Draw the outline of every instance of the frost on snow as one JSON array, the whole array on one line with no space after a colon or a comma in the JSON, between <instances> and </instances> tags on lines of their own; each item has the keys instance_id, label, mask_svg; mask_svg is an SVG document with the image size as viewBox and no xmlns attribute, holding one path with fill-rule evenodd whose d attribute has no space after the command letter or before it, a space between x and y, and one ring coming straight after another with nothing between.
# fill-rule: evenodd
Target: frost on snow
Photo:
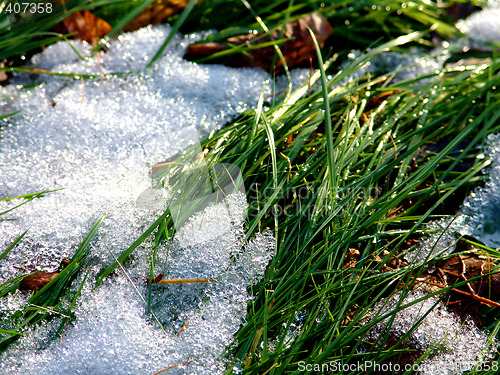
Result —
<instances>
[{"instance_id":1,"label":"frost on snow","mask_svg":"<svg viewBox=\"0 0 500 375\"><path fill-rule=\"evenodd\" d=\"M201 36L176 36L162 58L150 69L144 68L171 30L161 26L123 35L111 44L108 51L91 58L91 46L77 41L57 43L33 58L33 64L41 69L82 74L82 80L53 75L37 78L38 85L27 89L17 85L32 82L24 77L15 77L12 85L2 88L1 114L22 112L3 121L0 143L0 197L9 197L49 190L57 190L3 215L0 224L0 249L4 249L28 228L28 233L0 264L0 283L18 274L17 267L55 271L62 258L69 259L93 224L104 212L108 213L90 250L85 269L72 286L76 289L87 270L91 281L102 267L113 261L110 251L119 256L163 211L142 209L135 203L140 193L151 187L150 169L229 121L236 114L256 104L263 87L270 94L269 76L262 70L195 65L182 59L184 47ZM151 302L154 315L146 314L144 303L120 268L94 291L92 281L87 282L74 310L77 320L67 328L60 344L52 337L62 318L57 318L22 337L0 358L0 372L12 374L99 374L108 373L133 374L150 373L185 362L168 372L201 374L222 372L226 364L220 357L245 318L249 285L261 278L275 246L271 235L261 234L248 243L244 240L243 227L246 200L244 195L235 193L188 220L173 242L160 248L157 254L155 274L163 273L165 278L208 278L216 280L209 283L174 285L154 285ZM143 278L149 275L151 244L146 242L132 253L127 273L142 295L147 295ZM0 316L5 317L24 303L24 296L15 294L0 301ZM0 202L1 213L22 201ZM85 78L86 74L98 75L95 79Z\"/></svg>"}]
</instances>

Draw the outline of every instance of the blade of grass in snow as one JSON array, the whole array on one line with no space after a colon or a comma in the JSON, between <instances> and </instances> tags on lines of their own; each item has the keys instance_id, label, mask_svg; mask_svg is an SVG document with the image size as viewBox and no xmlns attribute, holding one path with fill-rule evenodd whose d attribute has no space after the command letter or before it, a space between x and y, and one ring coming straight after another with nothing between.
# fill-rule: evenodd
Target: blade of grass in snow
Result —
<instances>
[{"instance_id":1,"label":"blade of grass in snow","mask_svg":"<svg viewBox=\"0 0 500 375\"><path fill-rule=\"evenodd\" d=\"M28 231L27 229L26 231L22 233L19 237L0 254L0 261L7 256L7 255L22 239L26 234Z\"/></svg>"},{"instance_id":2,"label":"blade of grass in snow","mask_svg":"<svg viewBox=\"0 0 500 375\"><path fill-rule=\"evenodd\" d=\"M148 306L148 304L142 295L142 294L132 280L121 263L108 246L106 245L107 248L115 260L116 264L117 262L122 271L125 275L128 280L141 300L143 301L144 305ZM151 313L160 327L162 331L166 334L166 332L157 316L152 311Z\"/></svg>"},{"instance_id":3,"label":"blade of grass in snow","mask_svg":"<svg viewBox=\"0 0 500 375\"><path fill-rule=\"evenodd\" d=\"M170 42L183 24L196 4L196 0L189 0L189 1L185 8L173 26L169 34L164 42L161 46L146 67L151 67L154 63L161 55Z\"/></svg>"},{"instance_id":4,"label":"blade of grass in snow","mask_svg":"<svg viewBox=\"0 0 500 375\"><path fill-rule=\"evenodd\" d=\"M118 34L125 26L125 25L131 21L141 13L148 6L154 3L156 0L145 0L136 5L133 9L129 10L127 14L117 22L115 24L110 32L94 47L93 52L94 54L101 50L106 44L108 40Z\"/></svg>"},{"instance_id":5,"label":"blade of grass in snow","mask_svg":"<svg viewBox=\"0 0 500 375\"><path fill-rule=\"evenodd\" d=\"M12 211L21 206L28 203L34 199L43 197L48 193L56 192L57 191L62 190L60 189L56 189L54 190L48 190L36 193L25 194L23 195L11 197L4 198L0 198L0 201L10 201L16 199L26 199L25 201L5 211L1 212L0 211L0 216ZM2 220L0 217L0 221Z\"/></svg>"},{"instance_id":6,"label":"blade of grass in snow","mask_svg":"<svg viewBox=\"0 0 500 375\"><path fill-rule=\"evenodd\" d=\"M110 266L104 269L98 274L95 287L96 288L102 283L103 279L111 273L118 266L118 262L123 263L134 250L143 243L146 238L163 222L168 215L169 211L167 210L136 240L130 247L120 254L117 261L113 262Z\"/></svg>"},{"instance_id":7,"label":"blade of grass in snow","mask_svg":"<svg viewBox=\"0 0 500 375\"><path fill-rule=\"evenodd\" d=\"M88 247L91 241L97 232L105 216L105 214L98 219L84 239L69 262L64 269L59 272L55 277L38 291L31 296L28 301L28 307L23 311L19 310L12 314L7 320L14 326L16 330L22 332L26 329L50 317L54 312L65 315L59 309L62 297L67 293L67 289L85 263L84 261L88 251ZM0 338L0 348L3 349L18 337L9 336L11 337ZM24 275L14 279L19 280L25 277ZM16 285L11 283L12 280L5 284Z\"/></svg>"}]
</instances>

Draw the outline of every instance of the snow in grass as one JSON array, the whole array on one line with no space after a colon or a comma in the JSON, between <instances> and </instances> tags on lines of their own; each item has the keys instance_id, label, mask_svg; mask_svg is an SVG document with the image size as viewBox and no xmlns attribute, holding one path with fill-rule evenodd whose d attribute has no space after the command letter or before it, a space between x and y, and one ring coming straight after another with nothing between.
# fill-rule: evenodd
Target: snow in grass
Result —
<instances>
[{"instance_id":1,"label":"snow in grass","mask_svg":"<svg viewBox=\"0 0 500 375\"><path fill-rule=\"evenodd\" d=\"M76 318L75 324L69 326L62 339L52 340L57 329L64 319L58 318L32 332L12 346L1 358L0 372L12 374L149 374L173 366L169 373L180 374L215 374L224 372L225 363L222 357L233 336L244 321L249 297L247 287L261 277L274 248L274 238L269 234L260 234L249 243L245 243L242 225L243 214L235 218L232 230L213 240L187 248L180 245L178 240L159 249L155 271L163 273L165 278L214 278L214 282L195 284L154 285L152 296L152 311L154 315L146 314L144 303L121 270L93 292L90 284L86 285L83 294L74 310ZM140 276L144 274L144 264L137 259L126 271L143 296L147 295L146 285ZM213 206L202 212L207 220L217 221L220 213L219 207ZM245 196L233 195L224 204L245 208ZM95 276L95 268L90 267L91 276Z\"/></svg>"},{"instance_id":2,"label":"snow in grass","mask_svg":"<svg viewBox=\"0 0 500 375\"><path fill-rule=\"evenodd\" d=\"M414 329L404 341L403 347L415 349L415 355L403 353L399 363L411 364L427 351L427 358L415 368L419 374L440 375L455 375L470 370L475 366L487 363L493 356L492 346L487 334L478 330L472 322L461 323L456 315L448 311L444 304L435 297L426 297L426 291L411 291L404 299L399 292L375 306L373 314L367 321L392 311L399 310L398 304L403 305L410 304L425 296L426 298L396 313L389 328L389 317L376 324L367 334L366 339L370 342L374 342L388 331L389 342L393 345L407 333ZM431 223L429 229L435 232L422 242L416 250L407 254L406 259L412 262L421 263L438 255L449 254L453 252L456 240L455 231L463 235L471 235L491 247L500 247L500 168L500 137L491 135L488 140L488 148L478 155L478 159L489 159L492 163L488 170L489 178L485 186L477 189L466 198L456 217ZM500 43L500 3L492 2L489 7L458 23L457 27L473 40L473 47L481 47L488 43Z\"/></svg>"},{"instance_id":3,"label":"snow in grass","mask_svg":"<svg viewBox=\"0 0 500 375\"><path fill-rule=\"evenodd\" d=\"M500 1L491 1L489 5L482 10L471 15L467 19L459 21L456 26L461 31L468 37L471 38L475 47L480 47L486 44L496 43L500 43Z\"/></svg>"},{"instance_id":4,"label":"snow in grass","mask_svg":"<svg viewBox=\"0 0 500 375\"><path fill-rule=\"evenodd\" d=\"M415 49L411 49L408 53L392 52L383 52L376 56L370 61L366 63L353 73L341 80L341 83L345 83L352 79L359 79L367 76L371 74L376 76L386 74L390 77L392 83L409 80L428 75L430 77L418 79L420 84L427 84L433 81L434 75L440 72L448 55L447 49L437 48L430 54L426 51ZM341 69L345 69L353 61L360 56L361 52L357 50L353 50L348 56L348 60L341 64Z\"/></svg>"},{"instance_id":5,"label":"snow in grass","mask_svg":"<svg viewBox=\"0 0 500 375\"><path fill-rule=\"evenodd\" d=\"M500 210L500 135L490 135L487 141L487 146L483 152L478 154L477 158L484 160L490 160L491 164L486 171L488 179L484 186L476 189L466 198L456 216L451 219L445 219L434 222L429 225L429 229L435 232L422 242L416 250L407 254L406 259L410 261L420 262L438 256L452 253L455 248L456 237L454 233L473 236L488 246L495 248L500 247L500 218L498 214Z\"/></svg>"},{"instance_id":6,"label":"snow in grass","mask_svg":"<svg viewBox=\"0 0 500 375\"><path fill-rule=\"evenodd\" d=\"M271 236L262 233L249 243L242 239L246 205L245 195L235 194L217 204L213 204L186 222L190 229L181 228L173 242L158 249L155 270L169 278L213 278L215 282L183 285L155 285L152 294L152 315L146 313L145 305L121 269L93 291L95 276L100 269L125 250L163 211L140 208L135 200L152 185L150 169L224 124L237 114L255 105L264 87L266 95L271 93L268 73L257 69L237 69L214 65L202 66L182 60L185 45L199 39L200 35L176 36L162 57L150 70L144 67L170 32L170 27L161 26L123 35L111 43L107 52L90 57L91 46L77 41L57 43L32 59L35 67L56 72L77 72L81 77L44 76L16 77L13 84L2 89L1 113L22 112L2 122L0 145L0 198L57 189L0 217L0 250L4 249L28 228L28 234L0 264L0 283L21 273L16 267L54 271L63 258L69 259L94 223L104 212L108 213L91 247L86 266L73 285L74 290L79 286L85 272L90 273L74 311L77 320L67 327L62 341L53 341L55 329L65 320L59 317L29 333L10 348L0 359L0 372L12 374L101 374L106 373L147 374L191 360L169 372L201 374L222 372L225 366L224 350L244 320L249 295L246 288L261 278L275 244ZM142 296L147 295L143 278L149 275L152 245L148 240L133 252L126 270ZM1 300L0 313L4 318L25 301L18 295ZM0 214L22 201L0 201ZM30 83L34 78L38 85L24 88L18 84Z\"/></svg>"},{"instance_id":7,"label":"snow in grass","mask_svg":"<svg viewBox=\"0 0 500 375\"><path fill-rule=\"evenodd\" d=\"M369 342L375 343L378 339L388 334L390 345L395 345L397 341L402 340L402 347L412 349L401 354L398 362L391 364L398 374L413 368L418 373L424 375L455 375L470 370L485 360L490 359L494 351L488 344L488 336L482 332L471 322L461 323L456 315L448 311L446 307L435 297L427 297L424 291L416 290L403 297L400 291L375 306L373 317L381 316L396 310L397 312L387 334L387 325L392 318L392 314L372 327L365 338ZM414 363L425 351L427 355L426 359L418 364ZM415 303L419 299L423 300ZM408 337L403 338L408 333Z\"/></svg>"}]
</instances>

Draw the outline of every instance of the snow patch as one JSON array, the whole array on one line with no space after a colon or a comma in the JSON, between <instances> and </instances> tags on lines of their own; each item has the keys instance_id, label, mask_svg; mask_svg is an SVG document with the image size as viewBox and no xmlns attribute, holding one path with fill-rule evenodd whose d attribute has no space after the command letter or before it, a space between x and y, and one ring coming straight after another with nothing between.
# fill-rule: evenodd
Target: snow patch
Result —
<instances>
[{"instance_id":1,"label":"snow patch","mask_svg":"<svg viewBox=\"0 0 500 375\"><path fill-rule=\"evenodd\" d=\"M162 213L161 207L142 209L136 204L137 197L152 186L150 171L152 166L167 159L222 126L236 115L256 104L263 88L266 95L272 94L269 75L261 70L196 64L182 60L185 46L202 37L198 34L175 37L161 58L150 69L144 68L170 32L169 26L158 26L123 35L111 43L107 52L90 58L91 47L82 41L59 42L33 58L34 67L61 73L77 72L81 77L49 75L37 77L15 76L12 85L0 88L3 100L0 104L2 113L23 112L2 121L0 145L0 197L9 197L49 190L57 190L1 216L0 227L0 249L4 249L28 228L28 234L0 263L0 283L21 273L13 266L50 271L57 270L62 258L70 258L94 223L105 212L109 212L91 246L86 265L71 287L76 291L87 271L89 276L74 311L76 322L68 325L61 341L54 339L55 331L65 319L58 317L27 333L0 357L0 372L12 374L101 374L106 373L149 374L174 365L170 373L223 373L226 363L223 356L235 333L244 322L249 294L246 288L261 279L274 248L274 240L270 234L260 234L248 242L244 237L243 227L247 203L244 195L237 193L228 196L224 201L210 205L187 221L192 227L180 228L172 243L162 245L156 252L155 275L163 272L166 278L207 278L215 281L195 284L154 285L151 298L152 315L147 313L145 305L128 278L120 268L94 291L93 282L99 270L114 260L110 252L117 256L132 244ZM148 277L153 244L148 240L135 250L127 264L127 273L144 298L148 295L143 277ZM5 317L22 306L26 300L17 294L1 301L0 314ZM0 201L0 213L8 210L23 200ZM24 88L19 84L30 83L34 78L37 85Z\"/></svg>"}]
</instances>

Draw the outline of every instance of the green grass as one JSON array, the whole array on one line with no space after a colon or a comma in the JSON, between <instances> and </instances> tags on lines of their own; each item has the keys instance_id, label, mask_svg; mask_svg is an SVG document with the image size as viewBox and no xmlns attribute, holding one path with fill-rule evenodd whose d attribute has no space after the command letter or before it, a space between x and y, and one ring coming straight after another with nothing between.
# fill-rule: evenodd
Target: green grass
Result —
<instances>
[{"instance_id":1,"label":"green grass","mask_svg":"<svg viewBox=\"0 0 500 375\"><path fill-rule=\"evenodd\" d=\"M80 270L85 264L89 244L97 232L100 225L105 215L102 215L93 226L67 265L48 283L35 293L32 294L23 310L18 310L8 317L2 325L7 324L10 329L4 331L0 337L0 350L7 348L10 343L22 336L26 329L39 323L45 320L51 319L55 315L60 315L68 320L75 318L71 316L71 311L74 306L81 289L86 281L86 276L77 292L70 292L69 287L78 274ZM21 275L0 285L0 298L11 291L17 289L19 283L26 275ZM62 323L57 333L62 334L65 323ZM69 301L69 307L64 303ZM24 236L25 232L20 238Z\"/></svg>"},{"instance_id":2,"label":"green grass","mask_svg":"<svg viewBox=\"0 0 500 375\"><path fill-rule=\"evenodd\" d=\"M490 162L473 158L478 151L472 147L483 143L487 135L498 131L499 101L488 95L500 78L490 79L489 69L496 75L500 66L496 62L479 75L469 72L447 78L443 75L421 89L418 95L410 92L412 85L397 85L402 92L389 98L368 112L369 101L385 89L370 87L368 81L348 90L334 88L335 78L328 82L328 90L313 92L276 116L286 103L260 115L269 121L277 151L284 156L274 162L267 138L270 133L264 120L255 132L252 116L229 126L203 143L203 148L213 149L220 144L208 158L213 162L229 162L242 166L247 187L258 185L260 191L271 192L252 202L247 232L250 237L258 230L271 227L277 234L278 248L263 282L253 290L256 299L251 303L248 323L236 336L237 346L234 353L238 360L247 364L247 373L292 373L301 359L308 358L319 364L342 358L346 361L357 356L356 352L367 326L359 326L359 320L397 279L402 281L415 271L414 267L383 273L378 272L389 257L377 264L372 257L387 249L394 255L403 251L406 238L426 233L425 223L439 216L454 214L441 207L454 195L463 196L482 179L479 174ZM305 311L307 318L298 338L290 344L283 341L298 311ZM442 149L417 159L418 168L411 170L409 163L417 152L438 138L448 141ZM361 261L352 269L344 270L344 256L350 247L361 251ZM332 118L333 135L328 134L324 108L327 94ZM473 165L465 172L454 172L457 163L470 159ZM274 205L290 207L286 215L272 215ZM272 339L280 341L275 349L268 351L266 340ZM293 194L306 186L310 192L303 199ZM400 206L404 207L397 217L389 218L388 213ZM376 353L367 353L365 358L377 359ZM460 146L465 139L471 141L467 147ZM293 142L287 145L289 135L295 135ZM314 130L318 134L312 139L308 138ZM315 210L303 211L304 206Z\"/></svg>"},{"instance_id":3,"label":"green grass","mask_svg":"<svg viewBox=\"0 0 500 375\"><path fill-rule=\"evenodd\" d=\"M183 32L211 28L218 31L207 39L216 40L251 30L272 29L305 13L318 10L333 24L334 35L323 51L318 51L326 61L310 78L319 85L311 89L308 83L279 99L261 98L256 110L246 112L234 121L202 142L202 149L208 149L207 162L212 163L231 163L242 169L249 205L246 233L249 239L266 228L274 232L276 240L276 251L263 280L251 289L254 298L248 305L247 325L241 327L230 348L232 364L242 367L245 374L297 374L299 360L320 364L342 359L345 363L356 360L381 362L399 355L396 345L359 354L358 350L368 329L393 312L363 325L360 320L383 298L400 289L410 291L417 275L432 263L387 271L383 268L392 256L400 257L411 248L409 241L429 234L428 223L439 218L453 217L458 203L488 177L482 173L491 161L476 157L488 135L499 132L500 102L500 62L493 59L484 66L444 70L436 74L395 83L391 82L390 75L365 77L348 82L342 80L382 52L397 47L402 51L413 45L430 46L430 27L446 39L459 33L435 2L369 1L317 1L253 1L250 8L240 1L205 0L173 20ZM0 57L14 57L11 65L18 65L18 58L62 37L50 34L50 27L64 16L61 9L26 29L22 20L0 31ZM172 219L168 210L109 266L99 273L96 287L147 239L154 236L152 253L161 242L170 240L174 232ZM93 9L113 25L115 33L143 6L129 1L75 2L66 3L72 9ZM97 223L72 261L73 267L31 298L39 306L57 308L57 302L84 261L85 248L96 229ZM49 317L29 309L11 319L3 343L7 344L23 333L23 329ZM500 327L496 317L496 309L483 307L481 311L484 326L496 336ZM339 72L330 66L341 62L349 48L369 49ZM360 258L354 267L346 268L345 255L351 247L360 251ZM298 312L304 316L300 332L293 329ZM16 279L0 287L6 293L20 280ZM500 255L496 250L487 248L496 262ZM178 159L193 157L188 150ZM0 255L5 256L15 243ZM470 2L480 6L486 2ZM17 66L4 69L25 69ZM431 83L420 78L432 78Z\"/></svg>"},{"instance_id":4,"label":"green grass","mask_svg":"<svg viewBox=\"0 0 500 375\"><path fill-rule=\"evenodd\" d=\"M419 0L411 2L401 1L371 1L335 0L322 2L310 0L279 0L270 2L262 0L252 1L250 9L240 0L203 0L193 8L187 7L185 12L168 19L184 32L211 29L218 30L207 40L218 40L254 30L262 31L262 24L271 30L305 14L315 11L319 12L327 18L335 29L330 47L339 51L349 48L365 48L384 41L388 41L415 31L432 29L443 37L448 38L459 35L443 10L447 3L443 1L440 6L433 2ZM131 0L111 1L70 0L61 5L53 7L51 12L21 14L7 13L7 5L21 2L16 0L5 0L0 12L0 59L8 58L10 63L19 64L25 62L25 57L57 41L66 39L71 36L58 34L52 31L52 27L78 10L89 10L109 22L113 28L108 37L113 37L132 19L150 4L153 0L138 2ZM484 0L473 0L469 3L481 6L488 2ZM423 38L417 41L425 45L430 45L429 39ZM259 24L256 16L263 20ZM103 46L98 45L96 51Z\"/></svg>"}]
</instances>

